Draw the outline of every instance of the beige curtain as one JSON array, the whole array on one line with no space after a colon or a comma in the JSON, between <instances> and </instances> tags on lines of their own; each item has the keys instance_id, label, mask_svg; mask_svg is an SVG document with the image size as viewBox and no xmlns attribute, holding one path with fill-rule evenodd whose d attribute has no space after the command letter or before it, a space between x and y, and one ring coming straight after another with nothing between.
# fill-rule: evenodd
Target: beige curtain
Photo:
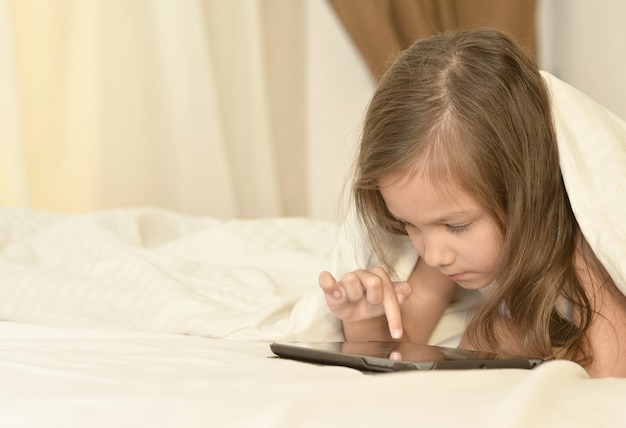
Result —
<instances>
[{"instance_id":1,"label":"beige curtain","mask_svg":"<svg viewBox=\"0 0 626 428\"><path fill-rule=\"evenodd\" d=\"M105 208L152 205L198 214L222 217L250 217L307 214L304 119L304 3L290 0L182 0L0 0L0 204L4 207L25 207L66 212L80 212Z\"/></svg>"},{"instance_id":2,"label":"beige curtain","mask_svg":"<svg viewBox=\"0 0 626 428\"><path fill-rule=\"evenodd\" d=\"M417 40L437 33L459 28L470 28L480 26L493 26L510 32L533 53L535 52L535 0L329 0L338 16L345 26L377 81L385 71L395 55Z\"/></svg>"}]
</instances>

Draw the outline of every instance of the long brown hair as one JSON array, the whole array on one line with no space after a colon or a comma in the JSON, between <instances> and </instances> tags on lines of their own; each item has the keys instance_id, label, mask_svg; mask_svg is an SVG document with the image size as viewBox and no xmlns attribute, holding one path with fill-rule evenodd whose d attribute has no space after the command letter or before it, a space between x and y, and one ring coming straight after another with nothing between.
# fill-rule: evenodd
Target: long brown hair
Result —
<instances>
[{"instance_id":1,"label":"long brown hair","mask_svg":"<svg viewBox=\"0 0 626 428\"><path fill-rule=\"evenodd\" d=\"M478 202L496 222L504 237L500 259L494 275L495 286L467 327L469 342L478 349L505 352L501 338L512 334L525 353L545 357L556 356L575 360L584 354L585 333L591 320L592 309L573 264L579 230L566 193L561 175L548 91L534 61L508 34L490 28L445 33L417 42L401 54L383 77L368 107L356 164L353 195L359 218L379 259L385 262L389 237L406 234L404 227L388 213L378 188L379 179L390 174L409 171L419 157L426 156L429 174L458 185ZM567 319L557 309L557 301L563 298L570 299L574 309L574 319Z\"/></svg>"}]
</instances>

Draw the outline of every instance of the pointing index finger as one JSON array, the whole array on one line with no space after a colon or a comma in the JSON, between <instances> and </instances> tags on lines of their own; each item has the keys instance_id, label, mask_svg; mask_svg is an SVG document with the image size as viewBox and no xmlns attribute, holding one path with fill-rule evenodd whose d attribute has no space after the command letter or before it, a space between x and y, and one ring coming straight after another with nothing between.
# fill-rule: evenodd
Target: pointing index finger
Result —
<instances>
[{"instance_id":1,"label":"pointing index finger","mask_svg":"<svg viewBox=\"0 0 626 428\"><path fill-rule=\"evenodd\" d=\"M383 301L383 305L388 324L389 330L393 339L400 339L403 334L403 330L400 304L393 285L388 275L384 271L382 276L384 286Z\"/></svg>"},{"instance_id":2,"label":"pointing index finger","mask_svg":"<svg viewBox=\"0 0 626 428\"><path fill-rule=\"evenodd\" d=\"M403 334L401 313L400 309L400 305L398 301L395 293L392 288L385 291L384 299L383 303L388 323L389 329L391 336L395 339L400 339Z\"/></svg>"}]
</instances>

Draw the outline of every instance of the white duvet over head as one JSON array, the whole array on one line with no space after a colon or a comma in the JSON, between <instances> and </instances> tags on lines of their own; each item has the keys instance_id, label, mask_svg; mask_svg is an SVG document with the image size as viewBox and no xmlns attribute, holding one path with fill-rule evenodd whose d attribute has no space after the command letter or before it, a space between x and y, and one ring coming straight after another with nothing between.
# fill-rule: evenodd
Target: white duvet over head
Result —
<instances>
[{"instance_id":1,"label":"white duvet over head","mask_svg":"<svg viewBox=\"0 0 626 428\"><path fill-rule=\"evenodd\" d=\"M619 118L584 94L546 72L542 73L551 94L554 123L557 135L562 173L569 198L576 218L584 235L600 261L607 270L619 289L626 294L626 122Z\"/></svg>"}]
</instances>

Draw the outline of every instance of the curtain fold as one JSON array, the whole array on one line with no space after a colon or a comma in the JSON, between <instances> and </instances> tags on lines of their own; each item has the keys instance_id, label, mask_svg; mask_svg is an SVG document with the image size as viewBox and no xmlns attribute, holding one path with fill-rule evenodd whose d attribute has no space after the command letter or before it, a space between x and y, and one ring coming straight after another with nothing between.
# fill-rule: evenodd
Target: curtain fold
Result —
<instances>
[{"instance_id":1,"label":"curtain fold","mask_svg":"<svg viewBox=\"0 0 626 428\"><path fill-rule=\"evenodd\" d=\"M396 55L415 41L438 33L459 28L470 28L480 26L492 26L508 31L531 51L535 53L535 0L349 0L328 0L353 40L376 80L380 79Z\"/></svg>"},{"instance_id":2,"label":"curtain fold","mask_svg":"<svg viewBox=\"0 0 626 428\"><path fill-rule=\"evenodd\" d=\"M220 218L307 215L305 108L303 3L289 0L260 1L168 0L0 0L0 28L0 110L1 138L0 205L80 213L96 209L151 205Z\"/></svg>"}]
</instances>

